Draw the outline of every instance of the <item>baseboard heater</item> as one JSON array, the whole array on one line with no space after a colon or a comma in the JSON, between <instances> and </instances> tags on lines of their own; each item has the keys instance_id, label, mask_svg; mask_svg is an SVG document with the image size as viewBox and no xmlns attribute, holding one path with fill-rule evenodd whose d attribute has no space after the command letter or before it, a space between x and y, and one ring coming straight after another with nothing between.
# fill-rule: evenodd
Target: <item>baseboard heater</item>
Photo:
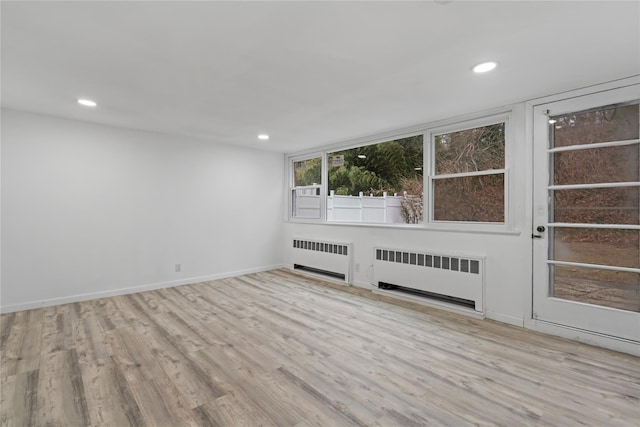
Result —
<instances>
[{"instance_id":1,"label":"baseboard heater","mask_svg":"<svg viewBox=\"0 0 640 427\"><path fill-rule=\"evenodd\" d=\"M412 295L424 297L429 299L453 304L473 309L475 310L475 301L444 295L434 293L406 287L391 284L382 282L378 282L378 289L389 290L393 290Z\"/></svg>"},{"instance_id":2,"label":"baseboard heater","mask_svg":"<svg viewBox=\"0 0 640 427\"><path fill-rule=\"evenodd\" d=\"M375 280L379 289L401 292L431 300L451 304L473 310L477 312L484 312L484 272L485 262L484 257L450 253L443 253L427 250L414 250L383 247L374 247L374 268Z\"/></svg>"},{"instance_id":3,"label":"baseboard heater","mask_svg":"<svg viewBox=\"0 0 640 427\"><path fill-rule=\"evenodd\" d=\"M321 275L351 283L351 269L352 247L351 243L321 240L305 238L293 238L292 243L292 263L294 269Z\"/></svg>"},{"instance_id":4,"label":"baseboard heater","mask_svg":"<svg viewBox=\"0 0 640 427\"><path fill-rule=\"evenodd\" d=\"M346 280L345 274L315 268L297 264L294 264L294 269L299 270L306 271L311 273L323 275L334 278L342 280Z\"/></svg>"}]
</instances>

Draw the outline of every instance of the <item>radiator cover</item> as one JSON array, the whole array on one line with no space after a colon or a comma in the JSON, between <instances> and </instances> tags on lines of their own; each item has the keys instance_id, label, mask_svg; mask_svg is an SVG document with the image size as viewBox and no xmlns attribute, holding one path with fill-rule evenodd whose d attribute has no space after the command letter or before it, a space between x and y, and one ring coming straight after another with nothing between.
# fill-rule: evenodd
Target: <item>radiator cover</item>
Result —
<instances>
[{"instance_id":1,"label":"radiator cover","mask_svg":"<svg viewBox=\"0 0 640 427\"><path fill-rule=\"evenodd\" d=\"M376 246L374 250L374 272L376 284L388 284L432 294L439 296L472 302L475 312L484 312L484 278L485 260L483 256L436 252L429 250L411 250Z\"/></svg>"},{"instance_id":2,"label":"radiator cover","mask_svg":"<svg viewBox=\"0 0 640 427\"><path fill-rule=\"evenodd\" d=\"M351 275L352 243L322 240L299 237L294 237L292 241L292 262L294 269L313 272L342 280L348 283L351 283Z\"/></svg>"}]
</instances>

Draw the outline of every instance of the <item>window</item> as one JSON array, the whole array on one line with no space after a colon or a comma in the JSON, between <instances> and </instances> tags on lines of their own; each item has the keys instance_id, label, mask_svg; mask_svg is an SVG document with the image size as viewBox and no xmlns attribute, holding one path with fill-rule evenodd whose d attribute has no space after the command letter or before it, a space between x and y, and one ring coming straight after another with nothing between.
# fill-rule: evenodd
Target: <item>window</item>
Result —
<instances>
[{"instance_id":1,"label":"window","mask_svg":"<svg viewBox=\"0 0 640 427\"><path fill-rule=\"evenodd\" d=\"M350 149L327 153L328 186L327 207L327 221L374 223L423 223L423 135L413 136Z\"/></svg>"},{"instance_id":2,"label":"window","mask_svg":"<svg viewBox=\"0 0 640 427\"><path fill-rule=\"evenodd\" d=\"M425 227L443 228L447 222L461 229L496 230L495 225L509 225L509 125L511 112L495 115L431 129L425 127L421 130L366 145L334 149L290 158L291 201L289 206L291 219L314 220L330 223L349 223L398 225L421 224Z\"/></svg>"},{"instance_id":3,"label":"window","mask_svg":"<svg viewBox=\"0 0 640 427\"><path fill-rule=\"evenodd\" d=\"M322 157L313 157L300 160L294 160L292 163L292 168L291 209L291 218L321 219L321 195L322 173Z\"/></svg>"},{"instance_id":4,"label":"window","mask_svg":"<svg viewBox=\"0 0 640 427\"><path fill-rule=\"evenodd\" d=\"M434 221L445 221L499 223L505 223L505 142L506 120L497 123L444 133L435 133L432 138L433 172L431 177L432 205L432 217Z\"/></svg>"}]
</instances>

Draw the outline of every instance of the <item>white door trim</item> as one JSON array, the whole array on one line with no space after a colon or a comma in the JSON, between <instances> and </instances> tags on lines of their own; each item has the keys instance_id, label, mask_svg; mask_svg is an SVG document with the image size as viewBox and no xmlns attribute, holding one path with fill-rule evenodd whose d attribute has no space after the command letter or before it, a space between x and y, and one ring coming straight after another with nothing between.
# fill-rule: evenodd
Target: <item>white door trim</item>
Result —
<instances>
[{"instance_id":1,"label":"white door trim","mask_svg":"<svg viewBox=\"0 0 640 427\"><path fill-rule=\"evenodd\" d=\"M525 102L525 151L530 161L526 161L526 184L530 196L527 201L529 205L526 216L526 231L534 232L533 200L534 196L533 192L534 176L533 164L534 144L534 108L540 105L560 101L634 85L640 84L640 74L631 77L561 93ZM592 332L540 320L534 319L533 314L533 278L532 276L529 291L525 293L524 306L524 327L530 329L571 339L590 344L604 347L640 356L640 349L637 343ZM533 238L531 249L531 259L533 264Z\"/></svg>"}]
</instances>

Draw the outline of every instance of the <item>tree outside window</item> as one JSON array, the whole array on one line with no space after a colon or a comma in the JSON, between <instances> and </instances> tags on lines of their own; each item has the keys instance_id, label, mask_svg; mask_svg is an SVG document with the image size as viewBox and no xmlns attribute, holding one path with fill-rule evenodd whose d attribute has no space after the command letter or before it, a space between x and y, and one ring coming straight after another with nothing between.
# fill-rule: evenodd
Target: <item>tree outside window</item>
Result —
<instances>
[{"instance_id":1,"label":"tree outside window","mask_svg":"<svg viewBox=\"0 0 640 427\"><path fill-rule=\"evenodd\" d=\"M398 199L399 214L403 223L422 223L423 216L423 135L418 135L355 148L328 153L327 157L328 173L328 187L330 196L377 197L394 196Z\"/></svg>"},{"instance_id":2,"label":"tree outside window","mask_svg":"<svg viewBox=\"0 0 640 427\"><path fill-rule=\"evenodd\" d=\"M439 134L433 138L435 171L432 181L433 189L433 219L437 221L458 221L500 223L505 222L505 122L454 132Z\"/></svg>"}]
</instances>

